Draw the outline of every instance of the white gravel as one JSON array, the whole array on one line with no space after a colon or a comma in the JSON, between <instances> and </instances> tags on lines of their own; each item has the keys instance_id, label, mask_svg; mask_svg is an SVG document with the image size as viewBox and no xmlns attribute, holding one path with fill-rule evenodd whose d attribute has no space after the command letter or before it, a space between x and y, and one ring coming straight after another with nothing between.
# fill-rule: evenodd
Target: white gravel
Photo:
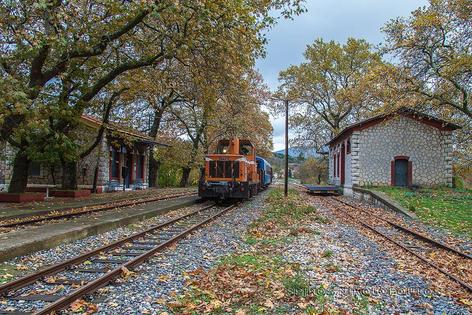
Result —
<instances>
[{"instance_id":1,"label":"white gravel","mask_svg":"<svg viewBox=\"0 0 472 315\"><path fill-rule=\"evenodd\" d=\"M221 257L233 252L246 246L242 238L248 226L261 215L266 193L263 193L219 218L213 222L189 236L178 244L175 249L166 251L136 269L137 275L129 279L125 282L107 287L107 293L102 295L96 295L97 300L103 299L102 303L98 303L99 309L98 314L159 314L164 311L170 312L160 302L171 299L173 295L178 294L182 291L185 285L184 272L190 271L200 268L208 269L219 261Z\"/></svg>"},{"instance_id":2,"label":"white gravel","mask_svg":"<svg viewBox=\"0 0 472 315\"><path fill-rule=\"evenodd\" d=\"M398 270L397 262L371 239L358 232L354 226L343 224L332 213L314 200L314 204L324 216L330 219L330 224L313 223L311 228L321 233L317 234L307 234L297 239L286 247L284 256L289 262L299 262L315 289L324 284L326 293L332 304L339 308L351 310L352 305L358 305L360 309L369 314L469 314L468 310L451 298L443 296L429 289L428 283L420 276ZM337 265L337 272L327 272L328 267ZM364 301L371 301L370 305L361 306Z\"/></svg>"}]
</instances>

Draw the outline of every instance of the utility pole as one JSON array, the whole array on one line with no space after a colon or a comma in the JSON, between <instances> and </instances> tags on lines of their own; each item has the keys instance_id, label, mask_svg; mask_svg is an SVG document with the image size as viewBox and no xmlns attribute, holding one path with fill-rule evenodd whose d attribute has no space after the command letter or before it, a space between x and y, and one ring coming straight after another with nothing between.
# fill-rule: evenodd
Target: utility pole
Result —
<instances>
[{"instance_id":1,"label":"utility pole","mask_svg":"<svg viewBox=\"0 0 472 315\"><path fill-rule=\"evenodd\" d=\"M288 99L286 99L285 101L284 99L285 105L285 179L284 194L286 198L288 194L288 153L289 155L288 144L289 140L288 135Z\"/></svg>"}]
</instances>

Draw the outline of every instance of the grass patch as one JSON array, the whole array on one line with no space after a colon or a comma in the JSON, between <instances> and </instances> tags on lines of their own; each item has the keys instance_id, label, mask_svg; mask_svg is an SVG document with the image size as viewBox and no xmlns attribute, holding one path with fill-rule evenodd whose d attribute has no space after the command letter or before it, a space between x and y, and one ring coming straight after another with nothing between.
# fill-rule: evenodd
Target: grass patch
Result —
<instances>
[{"instance_id":1,"label":"grass patch","mask_svg":"<svg viewBox=\"0 0 472 315\"><path fill-rule=\"evenodd\" d=\"M165 303L172 313L179 314L284 314L295 311L299 314L320 314L333 307L335 315L339 313L331 303L332 299L324 286L317 288L311 284L300 264L287 262L283 257L283 252L287 246L279 246L295 240L298 236L318 234L321 232L312 229L311 224L320 218L315 209L295 190L290 190L288 198L284 198L283 191L279 189L271 189L262 216L255 222L251 224L244 237L244 241L248 246L243 251L223 257L215 266L208 270L198 269L194 271L185 273L186 287L184 294L169 302Z\"/></svg>"},{"instance_id":2,"label":"grass patch","mask_svg":"<svg viewBox=\"0 0 472 315\"><path fill-rule=\"evenodd\" d=\"M265 269L271 269L276 270L281 267L282 261L281 263L280 257L276 256L270 258L266 256L259 255L250 253L242 253L244 254L233 255L229 255L222 258L219 264L220 266L243 267L247 270L254 271L259 271Z\"/></svg>"},{"instance_id":3,"label":"grass patch","mask_svg":"<svg viewBox=\"0 0 472 315\"><path fill-rule=\"evenodd\" d=\"M322 254L322 257L325 258L330 258L334 255L333 251L329 250L325 250Z\"/></svg>"},{"instance_id":4,"label":"grass patch","mask_svg":"<svg viewBox=\"0 0 472 315\"><path fill-rule=\"evenodd\" d=\"M375 187L371 189L383 192L417 215L423 222L433 225L441 227L456 234L465 235L472 239L472 189L455 189L443 187L437 188L424 188L414 191L407 188L395 187Z\"/></svg>"},{"instance_id":5,"label":"grass patch","mask_svg":"<svg viewBox=\"0 0 472 315\"><path fill-rule=\"evenodd\" d=\"M267 201L270 205L268 211L265 213L264 218L266 220L275 219L279 223L283 224L286 223L285 219L300 220L307 216L305 215L311 214L316 212L316 210L313 206L304 204L301 199L300 193L295 190L289 190L289 193L286 199L281 189L274 189L270 191Z\"/></svg>"},{"instance_id":6,"label":"grass patch","mask_svg":"<svg viewBox=\"0 0 472 315\"><path fill-rule=\"evenodd\" d=\"M269 193L266 204L266 209L260 218L251 224L245 241L250 245L254 245L283 244L291 241L295 237L301 234L309 234L316 233L308 226L311 222L320 220L324 222L327 220L318 216L315 208L306 202L297 190L289 190L288 196L285 197L282 189L272 189Z\"/></svg>"},{"instance_id":7,"label":"grass patch","mask_svg":"<svg viewBox=\"0 0 472 315\"><path fill-rule=\"evenodd\" d=\"M3 284L13 280L17 274L18 275L20 273L25 272L20 270L9 264L3 263L1 264L0 265L0 284Z\"/></svg>"},{"instance_id":8,"label":"grass patch","mask_svg":"<svg viewBox=\"0 0 472 315\"><path fill-rule=\"evenodd\" d=\"M284 279L283 282L284 287L288 294L292 296L296 296L304 298L310 295L310 285L306 278L299 274L294 275L296 276L289 277Z\"/></svg>"},{"instance_id":9,"label":"grass patch","mask_svg":"<svg viewBox=\"0 0 472 315\"><path fill-rule=\"evenodd\" d=\"M359 294L361 295L354 295L353 301L354 300L355 307L353 310L353 314L358 315L365 315L369 314L369 308L370 304L367 296L363 294Z\"/></svg>"},{"instance_id":10,"label":"grass patch","mask_svg":"<svg viewBox=\"0 0 472 315\"><path fill-rule=\"evenodd\" d=\"M270 238L256 238L250 235L244 238L244 242L249 245L253 246L254 245L280 245L287 244L293 241L295 238L291 236L285 236ZM315 231L312 233L316 233Z\"/></svg>"}]
</instances>

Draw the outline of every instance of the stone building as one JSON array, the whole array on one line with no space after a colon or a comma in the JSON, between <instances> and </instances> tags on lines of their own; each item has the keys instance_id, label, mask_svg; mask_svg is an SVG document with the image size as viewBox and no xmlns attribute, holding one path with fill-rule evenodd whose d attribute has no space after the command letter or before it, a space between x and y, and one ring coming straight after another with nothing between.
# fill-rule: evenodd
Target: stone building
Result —
<instances>
[{"instance_id":1,"label":"stone building","mask_svg":"<svg viewBox=\"0 0 472 315\"><path fill-rule=\"evenodd\" d=\"M393 114L376 116L349 126L329 142L329 183L342 186L348 194L353 186L385 185L400 186L427 186L452 185L452 132L461 127L425 114L410 110L403 110Z\"/></svg>"},{"instance_id":2,"label":"stone building","mask_svg":"<svg viewBox=\"0 0 472 315\"><path fill-rule=\"evenodd\" d=\"M102 141L98 144L88 156L78 162L77 179L79 188L88 189L92 188L96 164L98 165L97 188L98 192L119 190L146 189L148 184L149 156L154 145L161 145L148 136L137 131L114 123L108 123L105 127L105 134ZM28 182L28 190L33 191L42 189L46 187L52 187L60 188L62 179L62 166L38 161L34 161L30 163ZM74 131L80 136L76 137L85 148L95 140L102 122L92 117L83 115L81 119L81 125ZM12 174L12 163L15 151L9 146L4 143L0 148L0 190L7 190Z\"/></svg>"}]
</instances>

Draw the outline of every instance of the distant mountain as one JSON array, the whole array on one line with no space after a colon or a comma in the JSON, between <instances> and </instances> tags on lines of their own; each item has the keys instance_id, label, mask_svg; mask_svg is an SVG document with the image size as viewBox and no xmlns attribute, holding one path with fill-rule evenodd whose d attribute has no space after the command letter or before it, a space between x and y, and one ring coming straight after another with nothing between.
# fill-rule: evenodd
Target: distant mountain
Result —
<instances>
[{"instance_id":1,"label":"distant mountain","mask_svg":"<svg viewBox=\"0 0 472 315\"><path fill-rule=\"evenodd\" d=\"M319 155L316 151L315 149L295 148L289 148L289 152L288 153L289 157L298 158L300 155L305 158L311 157L315 157ZM280 155L285 156L285 150L284 149L272 152L276 155Z\"/></svg>"}]
</instances>

